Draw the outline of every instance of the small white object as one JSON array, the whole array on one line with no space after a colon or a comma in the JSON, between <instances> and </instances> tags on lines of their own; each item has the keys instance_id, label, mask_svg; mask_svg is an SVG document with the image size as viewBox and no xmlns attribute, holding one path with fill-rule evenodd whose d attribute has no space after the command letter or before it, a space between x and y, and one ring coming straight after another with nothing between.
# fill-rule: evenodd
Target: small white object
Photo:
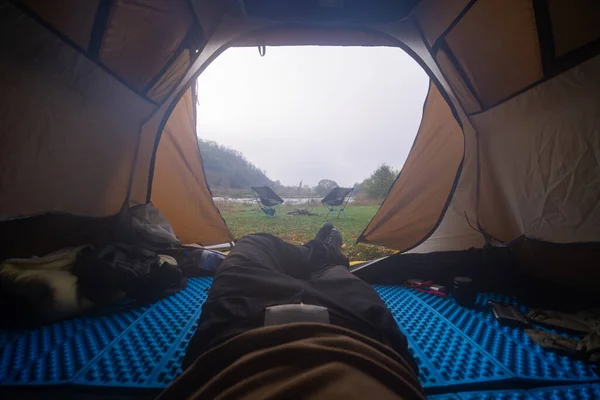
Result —
<instances>
[{"instance_id":1,"label":"small white object","mask_svg":"<svg viewBox=\"0 0 600 400\"><path fill-rule=\"evenodd\" d=\"M290 304L273 306L266 309L264 325L267 326L301 322L308 322L329 324L330 322L329 316L327 308L319 306L299 303L301 304Z\"/></svg>"}]
</instances>

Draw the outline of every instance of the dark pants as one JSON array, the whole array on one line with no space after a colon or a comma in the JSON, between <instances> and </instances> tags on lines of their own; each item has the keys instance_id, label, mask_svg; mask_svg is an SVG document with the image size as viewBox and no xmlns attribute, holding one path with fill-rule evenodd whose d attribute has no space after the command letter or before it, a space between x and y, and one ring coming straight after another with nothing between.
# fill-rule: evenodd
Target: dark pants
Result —
<instances>
[{"instance_id":1,"label":"dark pants","mask_svg":"<svg viewBox=\"0 0 600 400\"><path fill-rule=\"evenodd\" d=\"M217 271L207 299L203 306L198 328L188 347L183 364L184 370L209 348L247 330L264 326L265 308L276 305L301 303L326 307L329 311L330 323L358 332L391 347L402 356L416 369L416 364L408 351L406 339L399 329L391 313L379 296L370 285L353 275L348 269L348 259L333 247L317 241L312 241L302 246L292 245L274 236L267 234L255 234L246 236L239 240Z\"/></svg>"}]
</instances>

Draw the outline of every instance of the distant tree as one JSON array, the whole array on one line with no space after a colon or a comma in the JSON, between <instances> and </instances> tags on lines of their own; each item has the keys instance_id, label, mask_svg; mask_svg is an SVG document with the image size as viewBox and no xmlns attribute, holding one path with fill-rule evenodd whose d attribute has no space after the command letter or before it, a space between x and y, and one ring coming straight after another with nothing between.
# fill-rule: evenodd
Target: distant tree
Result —
<instances>
[{"instance_id":1,"label":"distant tree","mask_svg":"<svg viewBox=\"0 0 600 400\"><path fill-rule=\"evenodd\" d=\"M368 196L373 199L382 199L386 196L395 180L398 172L386 164L382 164L366 179L365 179L361 185L367 195Z\"/></svg>"},{"instance_id":2,"label":"distant tree","mask_svg":"<svg viewBox=\"0 0 600 400\"><path fill-rule=\"evenodd\" d=\"M328 194L333 188L338 187L338 185L335 181L328 179L324 179L320 180L315 188L316 193L320 196L324 196Z\"/></svg>"},{"instance_id":3,"label":"distant tree","mask_svg":"<svg viewBox=\"0 0 600 400\"><path fill-rule=\"evenodd\" d=\"M363 193L364 191L364 181L359 183L358 182L354 184L353 189L354 187L353 193L356 194Z\"/></svg>"}]
</instances>

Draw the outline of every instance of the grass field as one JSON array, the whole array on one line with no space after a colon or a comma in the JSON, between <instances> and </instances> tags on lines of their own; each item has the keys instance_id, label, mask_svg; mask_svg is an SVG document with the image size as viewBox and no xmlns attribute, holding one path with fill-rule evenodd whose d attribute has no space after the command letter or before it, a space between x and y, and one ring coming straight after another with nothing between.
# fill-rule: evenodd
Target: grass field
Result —
<instances>
[{"instance_id":1,"label":"grass field","mask_svg":"<svg viewBox=\"0 0 600 400\"><path fill-rule=\"evenodd\" d=\"M257 209L256 205L234 203L234 202L223 201L216 203L220 210L229 228L237 238L251 233L264 232L276 235L291 243L302 244L312 239L323 222L326 211L324 207L315 205L283 205L277 209L276 216L272 217L257 216ZM361 244L355 244L357 238L375 214L379 206L375 205L349 205L346 210L348 219L342 215L339 219L329 220L341 231L343 239L343 250L351 261L367 260L394 254L395 251L383 247ZM286 216L286 212L293 211L298 209L307 209L312 212L320 214L317 216Z\"/></svg>"}]
</instances>

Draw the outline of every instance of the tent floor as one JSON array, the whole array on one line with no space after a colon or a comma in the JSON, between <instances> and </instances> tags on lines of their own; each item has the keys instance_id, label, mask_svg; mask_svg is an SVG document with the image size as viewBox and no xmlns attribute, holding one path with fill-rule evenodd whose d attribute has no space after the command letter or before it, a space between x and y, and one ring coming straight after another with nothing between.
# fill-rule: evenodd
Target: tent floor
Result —
<instances>
[{"instance_id":1,"label":"tent floor","mask_svg":"<svg viewBox=\"0 0 600 400\"><path fill-rule=\"evenodd\" d=\"M81 317L32 330L0 332L0 393L11 393L22 388L73 389L88 391L116 391L122 393L141 390L154 393L169 384L181 371L181 362L188 342L192 337L200 311L211 283L211 278L195 278L189 280L188 288L156 303L139 308L114 310L107 314ZM420 379L428 394L437 399L600 399L600 381L591 365L546 351L535 345L522 330L498 325L487 307L483 306L490 299L509 302L507 298L491 294L480 295L477 308L470 310L460 307L453 300L440 298L396 286L375 285L375 288L393 313L399 325L407 336L420 368Z\"/></svg>"}]
</instances>

